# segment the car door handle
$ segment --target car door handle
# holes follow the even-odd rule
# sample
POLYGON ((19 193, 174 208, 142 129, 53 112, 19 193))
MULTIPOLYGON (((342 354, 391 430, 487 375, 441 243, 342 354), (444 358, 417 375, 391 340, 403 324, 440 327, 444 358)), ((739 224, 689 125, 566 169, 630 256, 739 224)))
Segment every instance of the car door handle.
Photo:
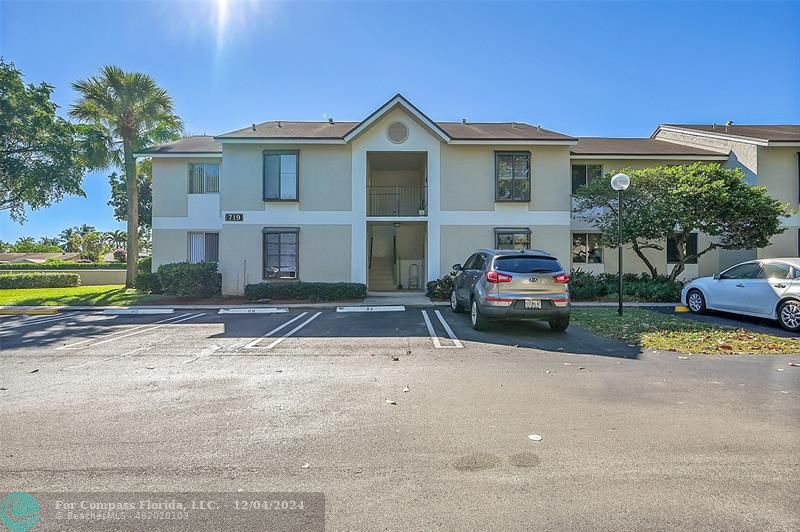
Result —
POLYGON ((735 286, 737 287, 744 287, 745 285, 741 283, 740 283, 735 286))
POLYGON ((786 288, 787 285, 785 284, 777 284, 775 285, 774 286, 774 287, 779 288, 786 288))

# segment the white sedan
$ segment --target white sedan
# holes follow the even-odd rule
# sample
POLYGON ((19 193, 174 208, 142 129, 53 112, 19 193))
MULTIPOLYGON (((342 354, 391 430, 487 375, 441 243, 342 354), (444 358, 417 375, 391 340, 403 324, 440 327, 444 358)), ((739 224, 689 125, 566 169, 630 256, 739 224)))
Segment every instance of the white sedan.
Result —
POLYGON ((686 285, 682 291, 681 301, 694 313, 703 313, 706 309, 723 311, 777 320, 782 327, 793 332, 800 331, 800 257, 756 260, 740 263, 712 277, 697 278, 686 285))

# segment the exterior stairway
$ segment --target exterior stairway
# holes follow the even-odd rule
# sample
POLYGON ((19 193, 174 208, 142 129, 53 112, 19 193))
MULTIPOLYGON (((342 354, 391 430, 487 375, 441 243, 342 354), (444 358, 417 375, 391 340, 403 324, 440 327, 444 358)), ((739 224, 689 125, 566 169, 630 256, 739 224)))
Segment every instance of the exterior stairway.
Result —
POLYGON ((373 257, 371 268, 369 269, 368 286, 369 290, 374 291, 391 291, 397 289, 397 284, 394 280, 393 269, 393 264, 390 258, 382 257, 373 257))

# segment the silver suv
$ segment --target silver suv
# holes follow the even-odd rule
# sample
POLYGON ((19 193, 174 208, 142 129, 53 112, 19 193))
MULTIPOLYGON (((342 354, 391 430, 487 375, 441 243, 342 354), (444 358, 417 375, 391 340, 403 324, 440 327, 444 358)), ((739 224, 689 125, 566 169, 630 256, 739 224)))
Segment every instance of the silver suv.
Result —
POLYGON ((569 276, 554 256, 542 250, 525 250, 521 251, 490 249, 481 249, 469 257, 462 267, 461 263, 452 266, 456 273, 453 290, 450 297, 450 305, 453 312, 463 312, 466 308, 470 309, 472 327, 477 330, 485 329, 489 320, 499 319, 518 320, 546 320, 554 331, 563 331, 569 326, 570 314, 569 276))

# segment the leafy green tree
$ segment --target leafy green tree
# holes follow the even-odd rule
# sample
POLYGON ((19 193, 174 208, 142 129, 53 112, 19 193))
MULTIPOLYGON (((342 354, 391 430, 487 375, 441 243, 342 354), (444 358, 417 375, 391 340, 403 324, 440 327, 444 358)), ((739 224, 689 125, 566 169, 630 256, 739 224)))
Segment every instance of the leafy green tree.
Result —
POLYGON ((88 232, 84 234, 76 232, 71 235, 71 248, 80 254, 80 259, 89 260, 93 262, 100 262, 105 254, 110 251, 108 244, 104 241, 102 233, 96 231, 94 232, 88 232))
MULTIPOLYGON (((139 208, 139 229, 149 229, 152 225, 152 159, 147 159, 137 163, 137 179, 139 208)), ((115 172, 109 176, 109 183, 111 187, 111 198, 107 203, 114 208, 114 216, 117 221, 127 221, 127 181, 124 172, 120 175, 115 172)))
MULTIPOLYGON (((654 277, 658 274, 656 267, 644 253, 649 249, 663 251, 668 238, 675 238, 678 260, 668 276, 674 281, 684 270, 687 261, 695 259, 715 249, 750 249, 769 245, 770 238, 785 231, 780 222, 792 213, 789 207, 770 197, 765 187, 749 186, 741 169, 725 169, 718 164, 695 163, 690 165, 663 166, 652 168, 622 170, 631 177, 631 186, 624 192, 622 244, 629 244, 654 277), (701 232, 709 237, 709 244, 690 255, 686 249, 691 232, 701 232)), ((610 188, 610 173, 603 178, 596 180, 576 191, 574 211, 577 216, 601 231, 601 245, 613 247, 619 246, 617 193, 610 188)))
POLYGON ((179 137, 182 130, 182 122, 175 112, 172 98, 146 74, 134 72, 126 72, 115 66, 106 66, 101 68, 98 76, 75 82, 72 87, 80 94, 69 113, 75 118, 93 127, 98 133, 93 154, 97 168, 113 165, 123 169, 126 177, 127 207, 127 254, 129 258, 126 277, 126 286, 133 287, 137 271, 139 211, 139 206, 135 151, 151 144, 173 140, 179 137))
POLYGON ((38 242, 32 237, 21 237, 9 248, 11 252, 18 253, 59 253, 63 251, 59 246, 43 240, 38 242))
POLYGON ((26 218, 26 208, 35 209, 46 207, 68 195, 85 196, 81 186, 84 174, 89 164, 88 140, 89 132, 85 126, 76 125, 56 115, 57 105, 51 101, 53 87, 45 83, 36 84, 24 84, 21 73, 14 64, 0 60, 0 209, 9 211, 11 218, 22 223, 26 218))
POLYGON ((92 233, 97 232, 96 228, 94 226, 86 224, 84 224, 79 227, 76 228, 78 232, 82 235, 86 235, 92 233))
POLYGON ((127 237, 127 233, 123 231, 119 230, 113 230, 105 233, 105 241, 112 247, 116 249, 124 246, 126 242, 127 237))
POLYGON ((38 240, 40 245, 52 248, 58 248, 61 252, 60 242, 58 238, 50 237, 42 237, 38 240))

